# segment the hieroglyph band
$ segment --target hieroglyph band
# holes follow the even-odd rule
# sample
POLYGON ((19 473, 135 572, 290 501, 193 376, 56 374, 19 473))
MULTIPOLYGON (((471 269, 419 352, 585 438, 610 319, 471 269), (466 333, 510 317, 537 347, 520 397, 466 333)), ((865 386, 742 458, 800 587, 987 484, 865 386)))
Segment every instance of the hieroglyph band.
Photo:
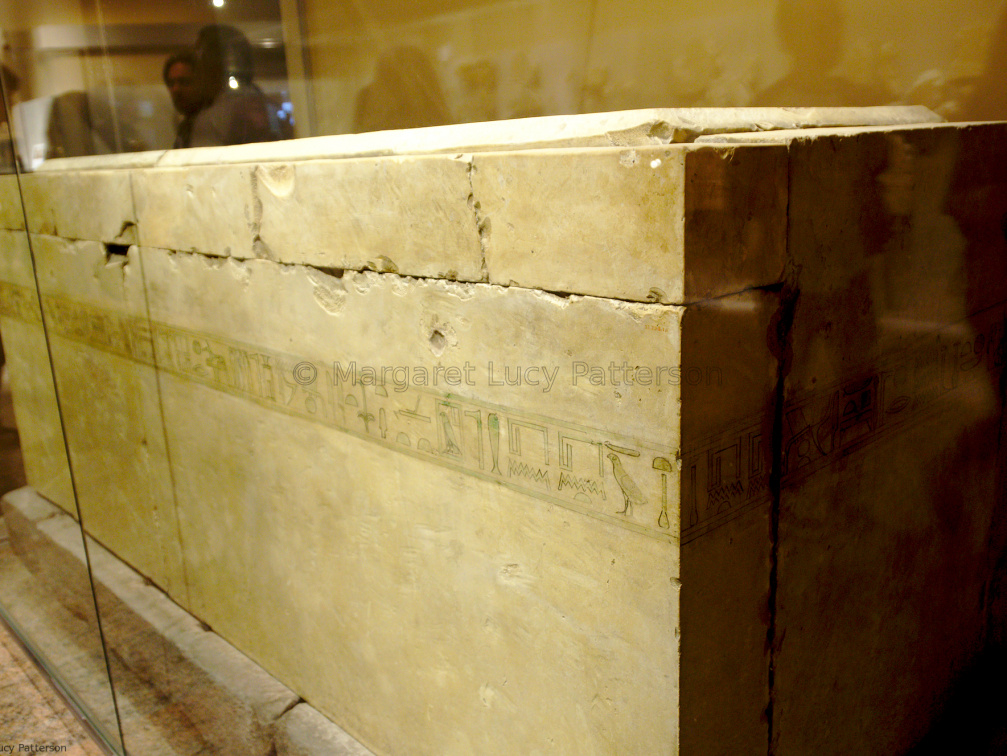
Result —
MULTIPOLYGON (((290 355, 65 298, 43 297, 46 324, 52 334, 222 391, 275 411, 318 422, 348 434, 656 538, 678 540, 678 496, 676 451, 670 447, 478 400, 428 386, 407 385, 402 391, 378 382, 340 380, 335 365, 349 365, 347 359, 319 359, 318 355, 290 355)), ((2 315, 42 324, 33 290, 4 283, 2 315)))

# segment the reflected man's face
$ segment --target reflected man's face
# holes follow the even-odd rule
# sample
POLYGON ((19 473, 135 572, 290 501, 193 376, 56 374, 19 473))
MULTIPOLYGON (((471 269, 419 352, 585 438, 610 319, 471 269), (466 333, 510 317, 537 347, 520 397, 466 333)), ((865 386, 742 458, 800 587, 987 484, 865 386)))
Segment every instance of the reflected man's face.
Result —
POLYGON ((200 98, 197 86, 193 67, 186 63, 180 61, 171 65, 167 73, 166 82, 173 104, 177 111, 184 115, 193 115, 200 108, 200 98))

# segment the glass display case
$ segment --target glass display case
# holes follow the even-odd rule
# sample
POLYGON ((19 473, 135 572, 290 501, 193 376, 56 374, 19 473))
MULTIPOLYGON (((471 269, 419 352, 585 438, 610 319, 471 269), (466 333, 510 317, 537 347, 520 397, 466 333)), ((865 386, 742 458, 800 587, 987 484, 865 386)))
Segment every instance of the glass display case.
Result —
POLYGON ((1007 734, 998 718, 973 717, 986 677, 1002 674, 1007 622, 1007 470, 1004 355, 1007 314, 1007 5, 939 0, 914 5, 838 0, 631 4, 614 0, 417 0, 411 3, 302 0, 66 0, 1 8, 3 109, 0 136, 0 318, 3 346, 0 614, 111 754, 361 754, 1002 752, 1007 734))

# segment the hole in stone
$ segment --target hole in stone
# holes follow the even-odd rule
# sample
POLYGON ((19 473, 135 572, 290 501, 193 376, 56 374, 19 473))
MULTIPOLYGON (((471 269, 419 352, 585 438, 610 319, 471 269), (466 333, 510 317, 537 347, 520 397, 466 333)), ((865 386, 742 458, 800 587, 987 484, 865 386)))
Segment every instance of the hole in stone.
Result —
POLYGON ((439 354, 444 350, 446 343, 446 339, 444 335, 441 331, 434 329, 430 337, 430 343, 435 352, 439 354))
POLYGON ((116 244, 110 243, 105 245, 106 255, 110 256, 113 255, 126 256, 128 253, 129 245, 125 244, 116 244))
POLYGON ((343 278, 345 273, 345 269, 341 268, 329 267, 317 267, 316 269, 323 273, 333 277, 339 279, 343 278))

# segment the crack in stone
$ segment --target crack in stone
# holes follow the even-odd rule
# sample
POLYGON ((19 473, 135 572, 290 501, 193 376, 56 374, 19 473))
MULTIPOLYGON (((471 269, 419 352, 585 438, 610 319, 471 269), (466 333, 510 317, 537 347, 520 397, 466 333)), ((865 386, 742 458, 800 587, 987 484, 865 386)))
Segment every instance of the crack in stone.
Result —
POLYGON ((273 259, 230 257, 207 253, 199 250, 169 250, 164 250, 170 255, 187 255, 205 258, 212 261, 211 265, 219 267, 229 259, 233 261, 256 262, 266 263, 284 268, 318 272, 338 278, 342 278, 348 273, 357 273, 390 278, 406 283, 411 281, 441 283, 458 286, 486 286, 502 289, 511 289, 535 292, 566 300, 574 297, 609 301, 630 305, 681 309, 698 303, 681 304, 639 300, 600 294, 590 294, 525 286, 512 282, 506 284, 481 280, 463 280, 456 278, 440 276, 428 276, 398 272, 374 270, 366 265, 359 267, 332 268, 304 263, 292 263, 273 259))
POLYGON ((119 231, 114 238, 114 242, 120 244, 127 246, 137 243, 137 226, 134 221, 124 220, 119 231))
POLYGON ((481 206, 475 197, 475 193, 473 176, 476 169, 474 162, 474 156, 469 155, 467 162, 467 175, 470 191, 467 200, 468 207, 472 213, 479 239, 481 258, 481 282, 489 282, 488 266, 486 256, 490 232, 490 219, 480 213, 481 206))
POLYGON ((766 719, 767 725, 767 756, 775 756, 778 737, 775 719, 775 678, 777 654, 786 632, 777 633, 779 546, 779 530, 782 493, 784 404, 786 381, 792 366, 793 350, 791 339, 800 294, 799 279, 801 268, 790 259, 787 264, 782 283, 766 288, 778 292, 780 304, 770 321, 767 331, 767 347, 777 361, 777 372, 771 441, 772 457, 769 484, 772 499, 770 518, 770 565, 767 602, 768 624, 766 635, 766 649, 768 654, 766 719))
POLYGON ((261 239, 261 230, 263 214, 263 204, 259 195, 259 189, 260 181, 258 171, 258 166, 250 171, 250 177, 252 204, 252 217, 249 223, 249 229, 253 238, 253 252, 257 254, 264 249, 267 257, 269 253, 269 248, 261 239))
POLYGON ((785 629, 778 636, 777 629, 779 571, 779 529, 782 497, 784 404, 786 381, 792 366, 793 355, 792 334, 800 294, 799 281, 801 266, 794 262, 790 247, 790 190, 788 173, 788 185, 784 215, 787 246, 786 261, 778 283, 752 289, 778 294, 780 304, 770 321, 767 331, 767 347, 777 361, 777 373, 774 397, 771 437, 771 465, 769 483, 771 499, 770 522, 770 566, 768 578, 766 649, 768 654, 767 673, 767 701, 765 709, 765 720, 767 724, 767 756, 775 756, 779 734, 778 723, 775 718, 775 692, 777 655, 785 635, 785 629))
POLYGON ((305 699, 298 697, 298 698, 285 707, 275 718, 277 721, 297 706, 301 704, 306 704, 305 699))

